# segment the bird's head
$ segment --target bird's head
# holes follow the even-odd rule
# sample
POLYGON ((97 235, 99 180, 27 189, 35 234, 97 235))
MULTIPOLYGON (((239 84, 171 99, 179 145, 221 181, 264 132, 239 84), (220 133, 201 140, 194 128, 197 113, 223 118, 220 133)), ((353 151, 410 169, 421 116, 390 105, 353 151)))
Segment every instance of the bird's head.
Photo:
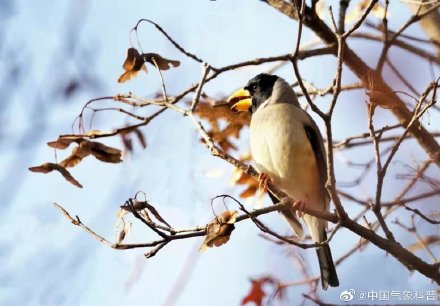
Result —
POLYGON ((228 98, 228 103, 233 103, 231 109, 238 111, 248 111, 254 114, 260 106, 272 103, 293 103, 297 105, 298 103, 295 93, 293 91, 286 81, 278 76, 262 73, 249 80, 246 86, 237 91, 228 98))

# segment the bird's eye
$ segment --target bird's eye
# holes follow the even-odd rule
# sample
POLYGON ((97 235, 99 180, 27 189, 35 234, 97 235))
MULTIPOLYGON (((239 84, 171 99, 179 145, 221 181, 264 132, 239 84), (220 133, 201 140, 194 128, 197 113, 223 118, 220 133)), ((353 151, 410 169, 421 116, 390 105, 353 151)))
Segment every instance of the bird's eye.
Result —
POLYGON ((248 90, 251 95, 252 95, 256 92, 258 91, 258 84, 254 83, 247 85, 244 89, 248 90))

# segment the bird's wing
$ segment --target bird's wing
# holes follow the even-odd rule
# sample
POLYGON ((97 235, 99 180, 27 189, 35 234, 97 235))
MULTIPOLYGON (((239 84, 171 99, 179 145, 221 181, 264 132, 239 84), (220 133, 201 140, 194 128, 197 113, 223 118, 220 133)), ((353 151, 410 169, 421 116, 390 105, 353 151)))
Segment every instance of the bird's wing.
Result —
POLYGON ((322 136, 316 124, 311 117, 307 114, 310 120, 309 122, 304 124, 304 128, 313 150, 317 162, 322 191, 322 193, 325 197, 327 204, 330 198, 325 186, 327 179, 327 165, 324 144, 322 136))

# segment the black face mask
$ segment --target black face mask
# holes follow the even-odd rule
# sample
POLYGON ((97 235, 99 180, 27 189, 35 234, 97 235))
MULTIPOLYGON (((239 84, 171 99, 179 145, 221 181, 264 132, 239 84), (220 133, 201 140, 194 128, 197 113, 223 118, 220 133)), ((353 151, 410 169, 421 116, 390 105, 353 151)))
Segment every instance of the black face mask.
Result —
POLYGON ((252 104, 251 113, 253 113, 257 110, 260 105, 264 103, 267 99, 271 97, 273 89, 275 83, 279 78, 278 76, 266 74, 263 73, 256 76, 250 80, 244 89, 248 90, 252 97, 252 104))

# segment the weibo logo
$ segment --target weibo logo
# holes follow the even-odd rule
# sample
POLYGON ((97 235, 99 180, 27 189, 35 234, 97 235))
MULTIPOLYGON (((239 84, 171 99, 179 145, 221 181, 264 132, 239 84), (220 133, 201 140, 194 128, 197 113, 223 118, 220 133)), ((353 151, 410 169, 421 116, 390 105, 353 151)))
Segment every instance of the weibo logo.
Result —
POLYGON ((340 296, 340 300, 346 302, 352 301, 354 297, 355 291, 354 289, 348 289, 350 290, 345 290, 341 292, 340 296))

